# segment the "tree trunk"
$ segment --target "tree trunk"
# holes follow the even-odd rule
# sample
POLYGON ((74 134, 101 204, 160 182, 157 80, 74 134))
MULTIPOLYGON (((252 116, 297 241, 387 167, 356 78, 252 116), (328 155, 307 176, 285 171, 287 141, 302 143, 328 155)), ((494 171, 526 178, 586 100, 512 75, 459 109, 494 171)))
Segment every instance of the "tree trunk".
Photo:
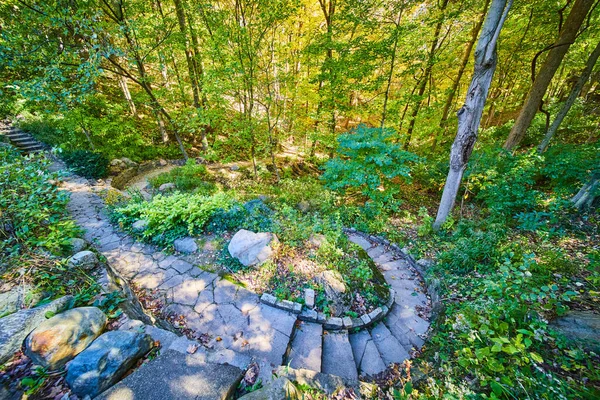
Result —
POLYGON ((442 226, 453 208, 467 162, 473 150, 477 137, 480 122, 490 85, 493 77, 497 62, 496 44, 505 19, 512 4, 512 0, 493 0, 480 36, 475 53, 475 61, 474 74, 466 96, 466 100, 463 106, 458 112, 458 131, 450 153, 450 170, 444 188, 441 201, 433 227, 437 231, 442 226))
POLYGON ((397 20, 395 21, 394 40, 394 44, 391 57, 390 64, 390 68, 388 73, 386 89, 384 95, 384 100, 382 109, 381 126, 382 131, 384 129, 387 111, 387 106, 389 98, 389 95, 393 78, 398 44, 399 38, 399 27, 402 15, 402 9, 398 14, 397 20))
POLYGON ((575 196, 571 200, 575 207, 581 210, 591 207, 598 196, 598 194, 600 183, 600 174, 594 174, 589 182, 585 184, 575 196))
POLYGON ((543 98, 554 75, 561 63, 571 44, 575 41, 578 32, 588 12, 595 0, 576 0, 565 22, 560 31, 558 39, 551 48, 532 85, 527 96, 524 104, 504 145, 504 149, 511 150, 520 143, 542 103, 543 98))
POLYGON ((557 131, 560 125, 581 92, 583 87, 588 80, 593 69, 600 55, 600 41, 591 54, 587 61, 586 66, 575 85, 572 89, 565 103, 556 116, 552 124, 548 130, 543 140, 538 148, 538 153, 543 153, 547 148, 550 141, 557 131))
POLYGON ((449 0, 443 0, 440 6, 440 11, 442 14, 435 27, 434 36, 428 56, 424 74, 421 81, 418 92, 418 99, 411 114, 411 118, 405 142, 403 147, 406 151, 409 147, 416 120, 416 118, 419 112, 422 102, 422 98, 424 94, 432 71, 434 58, 438 45, 439 37, 444 19, 444 13, 449 0))
POLYGON ((127 80, 124 76, 120 75, 118 75, 119 85, 128 104, 131 113, 134 117, 138 118, 137 110, 135 104, 132 99, 129 89, 128 90, 127 80))
POLYGON ((466 47, 460 64, 458 73, 454 81, 444 105, 442 117, 439 124, 440 130, 440 134, 438 135, 434 135, 432 146, 432 152, 435 152, 440 135, 443 135, 447 130, 447 121, 449 114, 451 108, 461 80, 469 60, 473 48, 485 19, 490 0, 486 0, 482 13, 480 18, 471 31, 471 38, 466 47))

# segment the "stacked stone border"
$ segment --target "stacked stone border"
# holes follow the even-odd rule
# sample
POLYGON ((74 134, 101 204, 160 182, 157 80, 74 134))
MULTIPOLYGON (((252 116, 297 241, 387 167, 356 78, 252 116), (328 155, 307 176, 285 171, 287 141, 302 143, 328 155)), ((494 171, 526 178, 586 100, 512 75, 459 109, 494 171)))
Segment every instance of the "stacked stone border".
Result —
POLYGON ((440 281, 437 279, 429 279, 426 273, 433 265, 433 261, 426 259, 421 259, 417 260, 410 254, 406 248, 401 248, 398 244, 390 242, 389 240, 383 237, 369 234, 359 231, 354 228, 344 228, 344 232, 348 234, 354 234, 359 235, 369 240, 389 247, 396 252, 401 254, 411 267, 415 269, 423 281, 426 285, 427 294, 429 294, 431 301, 431 315, 430 320, 434 321, 441 312, 443 305, 439 294, 440 286, 440 281))

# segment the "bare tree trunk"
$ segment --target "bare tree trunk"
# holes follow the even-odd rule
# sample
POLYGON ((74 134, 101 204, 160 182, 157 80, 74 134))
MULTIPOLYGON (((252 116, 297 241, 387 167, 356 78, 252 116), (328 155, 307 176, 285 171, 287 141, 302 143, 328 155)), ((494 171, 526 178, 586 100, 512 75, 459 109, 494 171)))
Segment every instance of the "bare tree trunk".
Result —
POLYGON ((510 150, 519 144, 524 137, 535 115, 542 104, 543 98, 553 77, 560 65, 571 44, 575 41, 578 32, 589 10, 592 6, 595 0, 576 0, 559 34, 558 40, 551 47, 545 60, 533 82, 524 104, 504 145, 505 149, 510 150))
POLYGON ((434 135, 432 146, 432 152, 435 152, 439 138, 439 136, 443 134, 447 131, 447 121, 449 114, 451 108, 461 80, 469 60, 472 51, 484 21, 490 1, 491 0, 486 0, 482 13, 480 18, 471 31, 471 38, 466 47, 461 62, 458 73, 454 81, 444 105, 442 117, 440 121, 440 134, 438 135, 434 135))
POLYGON ((442 0, 442 4, 440 6, 440 11, 442 14, 435 27, 434 36, 428 56, 426 65, 423 77, 422 77, 418 92, 418 98, 412 112, 406 139, 403 147, 405 150, 409 147, 417 117, 422 103, 422 98, 425 92, 433 67, 434 59, 437 48, 442 25, 444 20, 444 13, 449 0, 442 0))
POLYGON ((395 21, 394 40, 394 44, 391 57, 386 88, 384 95, 384 100, 382 109, 381 126, 382 131, 385 126, 386 115, 387 113, 387 108, 392 81, 393 79, 396 56, 399 38, 399 27, 402 15, 402 9, 398 14, 397 20, 395 21))
POLYGON ((464 171, 476 141, 481 118, 489 89, 495 70, 497 62, 496 44, 502 27, 512 4, 512 0, 493 0, 480 36, 475 53, 475 61, 474 74, 463 106, 458 112, 458 131, 450 153, 450 168, 445 185, 433 229, 438 230, 446 220, 454 205, 464 171))
POLYGON ((593 69, 600 55, 600 41, 591 54, 587 61, 586 66, 575 85, 572 89, 565 103, 556 116, 552 124, 548 130, 544 138, 538 148, 538 153, 543 153, 547 148, 550 141, 557 131, 560 125, 581 92, 583 87, 588 80, 593 69))
POLYGON ((123 76, 122 75, 118 75, 119 85, 128 104, 131 113, 134 117, 138 118, 137 110, 135 104, 132 99, 127 83, 127 79, 123 76))
POLYGON ((598 188, 600 184, 600 174, 594 174, 589 182, 585 184, 575 196, 571 200, 575 207, 581 210, 591 207, 595 200, 598 196, 598 188))

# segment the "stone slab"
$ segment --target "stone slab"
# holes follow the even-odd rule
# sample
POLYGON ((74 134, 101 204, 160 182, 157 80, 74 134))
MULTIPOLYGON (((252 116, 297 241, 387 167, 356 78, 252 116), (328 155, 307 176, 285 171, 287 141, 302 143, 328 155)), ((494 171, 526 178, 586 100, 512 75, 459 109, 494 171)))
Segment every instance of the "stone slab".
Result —
POLYGON ((243 376, 243 371, 235 366, 222 364, 206 363, 188 354, 167 350, 154 360, 140 368, 116 385, 95 398, 101 400, 169 400, 173 399, 184 400, 190 399, 203 400, 227 399, 231 397, 243 376))
POLYGON ((336 375, 347 380, 354 381, 358 381, 358 375, 351 346, 349 341, 347 332, 342 331, 336 332, 327 332, 323 338, 323 353, 322 372, 328 374, 336 375))
POLYGON ((322 344, 322 336, 323 330, 321 324, 307 322, 303 322, 296 328, 295 336, 292 342, 291 350, 288 359, 288 364, 293 368, 301 368, 321 372, 322 344))

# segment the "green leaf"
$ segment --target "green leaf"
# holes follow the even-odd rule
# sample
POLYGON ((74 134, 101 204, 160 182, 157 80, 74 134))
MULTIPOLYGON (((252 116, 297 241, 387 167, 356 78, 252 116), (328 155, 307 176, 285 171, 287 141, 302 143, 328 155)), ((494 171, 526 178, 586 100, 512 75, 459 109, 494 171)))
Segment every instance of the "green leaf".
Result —
POLYGON ((529 354, 531 359, 536 362, 539 363, 543 363, 543 358, 538 354, 534 352, 530 352, 529 354))

